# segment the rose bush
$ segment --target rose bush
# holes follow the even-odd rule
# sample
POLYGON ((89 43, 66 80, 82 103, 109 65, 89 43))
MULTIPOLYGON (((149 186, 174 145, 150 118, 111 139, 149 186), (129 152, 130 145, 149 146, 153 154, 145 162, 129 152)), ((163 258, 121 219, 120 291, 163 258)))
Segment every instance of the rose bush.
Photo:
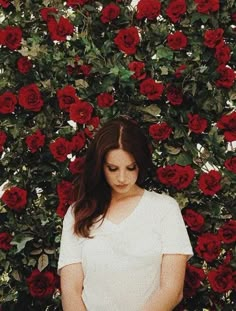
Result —
POLYGON ((236 153, 235 149, 236 131, 236 92, 235 75, 236 53, 236 2, 231 0, 137 0, 96 1, 92 0, 48 0, 30 1, 0 0, 0 185, 4 184, 0 201, 0 308, 4 311, 24 311, 61 310, 59 278, 57 274, 57 266, 62 220, 73 199, 74 181, 81 172, 87 147, 98 127, 108 120, 120 115, 127 115, 140 124, 149 138, 155 167, 146 181, 146 188, 159 192, 167 192, 179 202, 195 254, 188 262, 184 290, 184 297, 176 310, 202 311, 231 310, 235 309, 235 215, 236 153))

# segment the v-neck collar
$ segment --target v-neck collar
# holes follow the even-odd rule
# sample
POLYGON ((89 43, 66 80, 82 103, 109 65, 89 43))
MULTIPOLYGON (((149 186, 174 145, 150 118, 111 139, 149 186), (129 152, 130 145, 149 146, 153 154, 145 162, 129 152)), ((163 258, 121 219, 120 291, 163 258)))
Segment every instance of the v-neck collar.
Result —
POLYGON ((136 205, 136 206, 132 212, 120 222, 119 223, 115 223, 113 222, 109 219, 105 217, 104 220, 104 221, 112 226, 117 228, 124 224, 125 223, 129 220, 135 215, 142 204, 142 200, 143 202, 145 195, 146 191, 144 188, 144 191, 141 197, 136 205))

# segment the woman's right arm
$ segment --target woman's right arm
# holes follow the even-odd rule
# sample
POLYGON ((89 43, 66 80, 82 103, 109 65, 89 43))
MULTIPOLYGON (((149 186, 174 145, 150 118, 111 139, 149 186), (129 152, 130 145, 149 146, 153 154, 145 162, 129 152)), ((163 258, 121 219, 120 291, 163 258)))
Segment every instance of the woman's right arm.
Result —
POLYGON ((63 308, 64 311, 86 311, 86 308, 82 298, 83 281, 84 277, 83 271, 81 263, 75 263, 77 264, 72 264, 64 266, 60 271, 61 279, 62 304, 63 308))

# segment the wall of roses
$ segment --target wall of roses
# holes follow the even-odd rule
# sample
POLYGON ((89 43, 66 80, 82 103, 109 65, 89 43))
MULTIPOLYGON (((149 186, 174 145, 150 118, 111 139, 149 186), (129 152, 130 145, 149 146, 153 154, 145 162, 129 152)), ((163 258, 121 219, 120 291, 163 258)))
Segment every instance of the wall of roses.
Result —
POLYGON ((73 201, 73 180, 81 172, 86 149, 97 128, 107 120, 120 115, 127 115, 138 121, 149 137, 152 147, 155 169, 146 183, 147 188, 160 192, 164 191, 176 198, 180 205, 195 253, 188 263, 184 289, 184 298, 176 310, 232 310, 235 306, 236 269, 235 253, 236 229, 235 210, 236 158, 235 146, 236 134, 236 89, 235 78, 236 56, 236 3, 232 0, 141 0, 132 3, 128 0, 101 1, 87 0, 58 0, 21 1, 0 0, 0 185, 4 184, 0 202, 0 303, 2 310, 61 310, 59 277, 56 272, 61 229, 63 217, 68 207, 73 201))

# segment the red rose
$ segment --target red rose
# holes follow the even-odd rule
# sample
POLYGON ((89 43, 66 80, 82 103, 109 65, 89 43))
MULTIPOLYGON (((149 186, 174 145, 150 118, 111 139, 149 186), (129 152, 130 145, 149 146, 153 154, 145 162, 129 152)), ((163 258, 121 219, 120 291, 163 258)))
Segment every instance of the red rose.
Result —
POLYGON ((174 74, 176 78, 180 78, 182 75, 184 71, 187 67, 186 65, 183 65, 179 66, 176 70, 174 74))
POLYGON ((5 30, 4 29, 0 29, 0 45, 4 45, 5 37, 5 30))
POLYGON ((96 117, 93 117, 88 121, 87 126, 88 127, 92 130, 97 129, 100 123, 100 120, 98 116, 94 116, 96 117))
POLYGON ((209 195, 212 196, 216 194, 222 187, 220 183, 222 177, 220 173, 218 171, 212 170, 210 172, 201 174, 199 180, 198 185, 200 189, 205 195, 209 195))
POLYGON ((0 130, 0 154, 3 150, 3 146, 5 143, 6 142, 7 136, 5 132, 0 130))
POLYGON ((217 125, 218 128, 224 130, 224 136, 225 140, 231 142, 236 140, 236 113, 235 111, 229 114, 225 115, 224 115, 218 120, 217 125))
POLYGON ((6 251, 7 251, 12 248, 12 245, 9 243, 11 242, 13 237, 8 233, 6 232, 0 232, 0 249, 6 251))
POLYGON ((14 112, 15 108, 15 106, 17 103, 17 97, 12 93, 8 91, 0 95, 0 113, 5 114, 11 113, 14 112))
POLYGON ((54 142, 50 143, 49 147, 50 151, 55 159, 60 162, 62 162, 66 160, 67 159, 67 155, 71 152, 71 143, 64 138, 62 137, 58 137, 54 142))
POLYGON ((27 58, 29 57, 20 57, 17 62, 17 67, 20 73, 24 74, 28 73, 31 69, 32 67, 32 63, 30 59, 27 58))
POLYGON ((75 88, 69 85, 68 85, 63 88, 58 90, 57 91, 57 97, 59 104, 60 109, 65 111, 69 113, 70 109, 71 104, 78 103, 79 101, 78 97, 77 96, 75 88))
POLYGON ((145 96, 150 100, 159 100, 164 90, 164 85, 161 83, 157 82, 151 78, 150 78, 143 80, 140 84, 140 93, 145 96))
POLYGON ((222 241, 227 244, 236 242, 236 220, 231 219, 225 223, 219 228, 219 232, 218 233, 220 237, 221 241, 222 241))
POLYGON ((140 40, 137 28, 135 27, 131 27, 124 29, 120 29, 117 35, 114 39, 115 44, 117 45, 119 49, 128 55, 131 55, 136 53, 137 45, 139 44, 140 40))
POLYGON ((111 107, 114 103, 114 99, 112 95, 108 93, 105 92, 100 94, 97 97, 97 103, 100 108, 104 108, 111 107))
POLYGON ((185 0, 171 0, 166 10, 166 13, 167 15, 173 23, 176 23, 180 21, 181 15, 185 14, 187 7, 186 9, 186 4, 185 0))
POLYGON ((24 209, 27 203, 27 191, 21 188, 14 186, 9 189, 6 190, 3 194, 1 198, 4 203, 11 209, 16 211, 20 211, 24 209))
POLYGON ((160 141, 168 139, 171 134, 173 130, 166 122, 163 122, 159 123, 153 124, 149 126, 149 133, 154 140, 160 141))
POLYGON ((36 132, 31 135, 28 135, 25 140, 28 147, 31 153, 35 153, 39 148, 44 146, 45 142, 45 135, 42 134, 40 130, 37 130, 36 132))
POLYGON ((161 183, 162 183, 168 186, 172 186, 176 188, 178 190, 184 189, 188 187, 192 181, 194 177, 195 173, 191 166, 187 165, 188 166, 181 166, 177 164, 173 164, 175 165, 168 165, 165 167, 161 167, 156 170, 157 176, 161 183))
POLYGON ((232 172, 236 174, 236 156, 230 158, 226 160, 225 160, 224 164, 226 168, 227 169, 232 172))
POLYGON ((119 16, 120 12, 120 7, 113 3, 110 3, 102 9, 101 13, 101 17, 100 18, 103 24, 104 23, 108 23, 115 19, 119 16))
POLYGON ((47 22, 51 19, 54 19, 54 16, 52 16, 58 12, 58 10, 56 8, 52 7, 44 7, 46 8, 42 8, 40 11, 41 16, 44 21, 47 22))
POLYGON ((81 131, 77 133, 77 134, 72 137, 71 146, 72 151, 78 152, 79 151, 84 147, 86 140, 84 132, 81 131))
POLYGON ((18 98, 19 96, 19 105, 23 107, 28 110, 36 112, 40 111, 44 103, 40 92, 36 84, 31 84, 21 88, 19 91, 18 98))
POLYGON ((216 28, 218 29, 210 30, 206 30, 204 34, 204 45, 210 48, 215 48, 218 44, 222 42, 223 38, 223 36, 224 30, 221 28, 216 28))
POLYGON ((194 1, 197 5, 197 10, 199 13, 208 14, 212 12, 218 11, 219 9, 219 0, 194 0, 194 1))
POLYGON ((232 278, 233 271, 230 267, 222 265, 216 269, 212 269, 212 270, 208 272, 208 279, 211 286, 214 291, 220 293, 225 293, 232 289, 233 287, 233 276, 232 278))
POLYGON ((77 8, 78 6, 82 6, 86 4, 89 0, 67 0, 66 2, 67 6, 71 6, 73 8, 77 8))
POLYGON ((136 61, 132 61, 134 62, 129 63, 128 67, 130 71, 132 71, 135 73, 130 77, 134 79, 140 80, 144 79, 146 77, 146 73, 144 72, 145 64, 142 62, 136 61))
POLYGON ((69 205, 73 203, 74 201, 74 192, 72 183, 68 181, 64 180, 62 180, 57 186, 57 191, 60 202, 61 201, 67 202, 69 205))
POLYGON ((67 37, 67 36, 72 35, 74 31, 74 27, 72 23, 68 19, 61 16, 58 22, 57 22, 55 18, 50 18, 47 23, 49 32, 52 40, 60 41, 61 42, 66 41, 67 37))
POLYGON ((12 26, 7 26, 5 29, 4 40, 3 44, 9 48, 11 50, 16 50, 20 47, 22 38, 22 32, 21 28, 12 26))
POLYGON ((11 3, 7 0, 0 0, 0 6, 4 7, 2 8, 7 8, 10 4, 11 3))
POLYGON ((64 201, 60 201, 58 205, 56 210, 56 214, 61 218, 64 218, 65 215, 70 205, 69 206, 68 202, 64 201))
POLYGON ((216 259, 219 255, 221 251, 221 242, 219 236, 212 233, 205 233, 198 237, 197 245, 195 248, 196 253, 197 251, 198 256, 204 259, 205 261, 210 262, 211 262, 216 259))
POLYGON ((214 55, 219 64, 225 64, 230 60, 231 56, 231 51, 229 46, 222 41, 221 43, 216 46, 216 50, 214 55))
POLYGON ((157 18, 160 14, 161 6, 161 4, 159 0, 148 0, 150 1, 144 0, 140 0, 137 5, 137 11, 136 18, 138 19, 142 19, 146 18, 149 20, 153 20, 157 18))
POLYGON ((191 131, 197 134, 204 132, 208 125, 207 120, 203 118, 198 114, 190 114, 189 112, 188 117, 189 121, 188 122, 188 126, 191 131))
POLYGON ((70 107, 70 120, 72 120, 80 124, 85 124, 91 119, 92 111, 93 113, 93 108, 88 102, 79 100, 79 102, 77 103, 72 104, 70 107))
POLYGON ((69 65, 66 66, 66 71, 68 75, 72 75, 75 69, 73 66, 69 65))
POLYGON ((82 157, 77 157, 79 158, 76 158, 72 161, 71 161, 69 165, 69 169, 72 174, 81 174, 82 170, 83 172, 84 160, 86 160, 82 157))
POLYGON ((172 34, 169 34, 167 37, 167 45, 173 50, 180 50, 186 47, 188 42, 187 37, 181 31, 177 31, 172 34))
POLYGON ((219 66, 218 66, 216 70, 220 75, 220 77, 215 83, 217 87, 221 87, 230 88, 234 84, 235 76, 236 76, 234 70, 231 68, 223 64, 219 66))
POLYGON ((196 267, 189 264, 187 264, 186 270, 185 281, 189 286, 195 289, 199 288, 201 286, 201 282, 206 278, 206 276, 203 269, 201 268, 196 267))
POLYGON ((85 77, 89 76, 91 72, 92 68, 92 67, 93 66, 89 65, 83 64, 85 65, 81 65, 79 68, 79 73, 81 72, 85 77))
POLYGON ((182 89, 174 86, 175 85, 169 85, 167 88, 167 98, 170 103, 171 104, 177 106, 177 105, 181 105, 183 101, 183 96, 182 89))
POLYGON ((200 231, 204 225, 205 221, 204 217, 200 214, 192 209, 188 208, 185 208, 183 212, 183 217, 185 222, 192 231, 200 231))
POLYGON ((40 272, 38 269, 34 269, 31 274, 26 280, 31 296, 36 298, 41 299, 52 296, 55 290, 56 282, 56 277, 53 272, 48 271, 44 271, 40 272))

